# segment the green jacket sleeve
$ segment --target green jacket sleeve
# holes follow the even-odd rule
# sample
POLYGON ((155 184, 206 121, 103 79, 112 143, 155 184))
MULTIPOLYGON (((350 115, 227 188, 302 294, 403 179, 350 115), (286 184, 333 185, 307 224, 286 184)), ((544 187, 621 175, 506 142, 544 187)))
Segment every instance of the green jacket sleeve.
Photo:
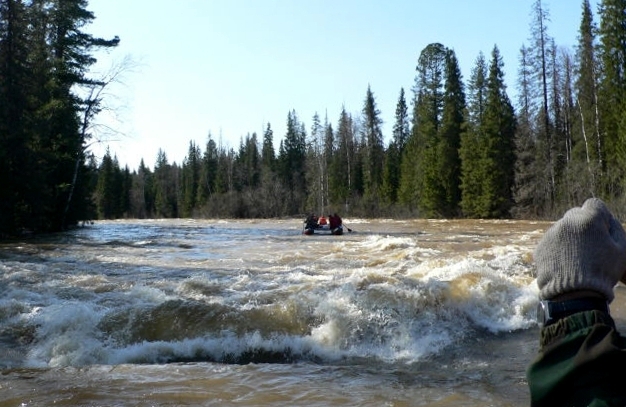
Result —
POLYGON ((541 329, 539 354, 528 368, 527 375, 531 399, 531 407, 551 406, 626 406, 626 361, 626 340, 617 332, 613 319, 601 311, 586 311, 562 319, 553 324, 541 329))

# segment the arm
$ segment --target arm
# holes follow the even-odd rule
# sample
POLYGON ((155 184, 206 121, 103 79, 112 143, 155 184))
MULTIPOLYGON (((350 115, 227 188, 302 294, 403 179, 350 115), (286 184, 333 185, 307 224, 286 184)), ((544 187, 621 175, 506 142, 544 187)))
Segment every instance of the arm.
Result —
POLYGON ((626 234, 623 228, 599 199, 589 199, 582 207, 571 209, 545 233, 534 252, 540 300, 539 312, 541 327, 538 355, 527 370, 532 406, 551 406, 566 405, 570 406, 605 405, 626 405, 626 392, 621 375, 615 374, 626 366, 626 344, 615 328, 608 305, 614 298, 613 289, 617 282, 625 279, 626 263, 626 234))

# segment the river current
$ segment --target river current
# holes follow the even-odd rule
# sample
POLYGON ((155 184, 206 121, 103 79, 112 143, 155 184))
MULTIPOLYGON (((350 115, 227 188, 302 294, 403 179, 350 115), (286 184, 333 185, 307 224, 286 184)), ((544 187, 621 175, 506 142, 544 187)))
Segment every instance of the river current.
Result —
MULTIPOLYGON (((144 220, 106 221, 61 234, 0 243, 0 406, 527 406, 529 402, 524 370, 537 352, 538 328, 535 319, 537 296, 531 252, 549 223, 519 221, 438 220, 371 220, 346 218, 350 231, 341 236, 303 235, 301 219, 265 221, 207 220, 144 220)), ((618 287, 612 308, 619 328, 624 331, 624 287, 618 287)))

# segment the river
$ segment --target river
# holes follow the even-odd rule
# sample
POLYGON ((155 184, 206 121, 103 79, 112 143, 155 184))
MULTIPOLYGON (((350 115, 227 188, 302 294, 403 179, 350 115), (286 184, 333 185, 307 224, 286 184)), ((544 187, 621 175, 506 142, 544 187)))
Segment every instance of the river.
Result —
MULTIPOLYGON (((302 235, 302 220, 140 220, 104 221, 65 233, 0 243, 0 406, 527 406, 529 402, 525 369, 537 351, 538 329, 535 320, 537 290, 533 275, 532 251, 549 223, 521 221, 440 220, 375 220, 346 218, 345 223, 352 231, 340 236, 302 235)), ((618 287, 612 308, 619 328, 624 330, 626 289, 618 287)))

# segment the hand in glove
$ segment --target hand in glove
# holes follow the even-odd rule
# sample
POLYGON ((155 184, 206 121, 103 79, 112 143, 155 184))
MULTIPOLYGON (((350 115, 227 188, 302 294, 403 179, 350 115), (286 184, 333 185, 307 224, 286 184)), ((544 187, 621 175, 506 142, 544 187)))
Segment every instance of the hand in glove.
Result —
POLYGON ((614 297, 613 287, 622 279, 626 280, 624 274, 626 270, 626 233, 620 223, 616 220, 602 201, 591 197, 580 207, 575 207, 566 212, 564 216, 546 231, 534 253, 538 276, 537 281, 542 299, 552 299, 557 295, 585 290, 600 293, 610 302, 614 297))

